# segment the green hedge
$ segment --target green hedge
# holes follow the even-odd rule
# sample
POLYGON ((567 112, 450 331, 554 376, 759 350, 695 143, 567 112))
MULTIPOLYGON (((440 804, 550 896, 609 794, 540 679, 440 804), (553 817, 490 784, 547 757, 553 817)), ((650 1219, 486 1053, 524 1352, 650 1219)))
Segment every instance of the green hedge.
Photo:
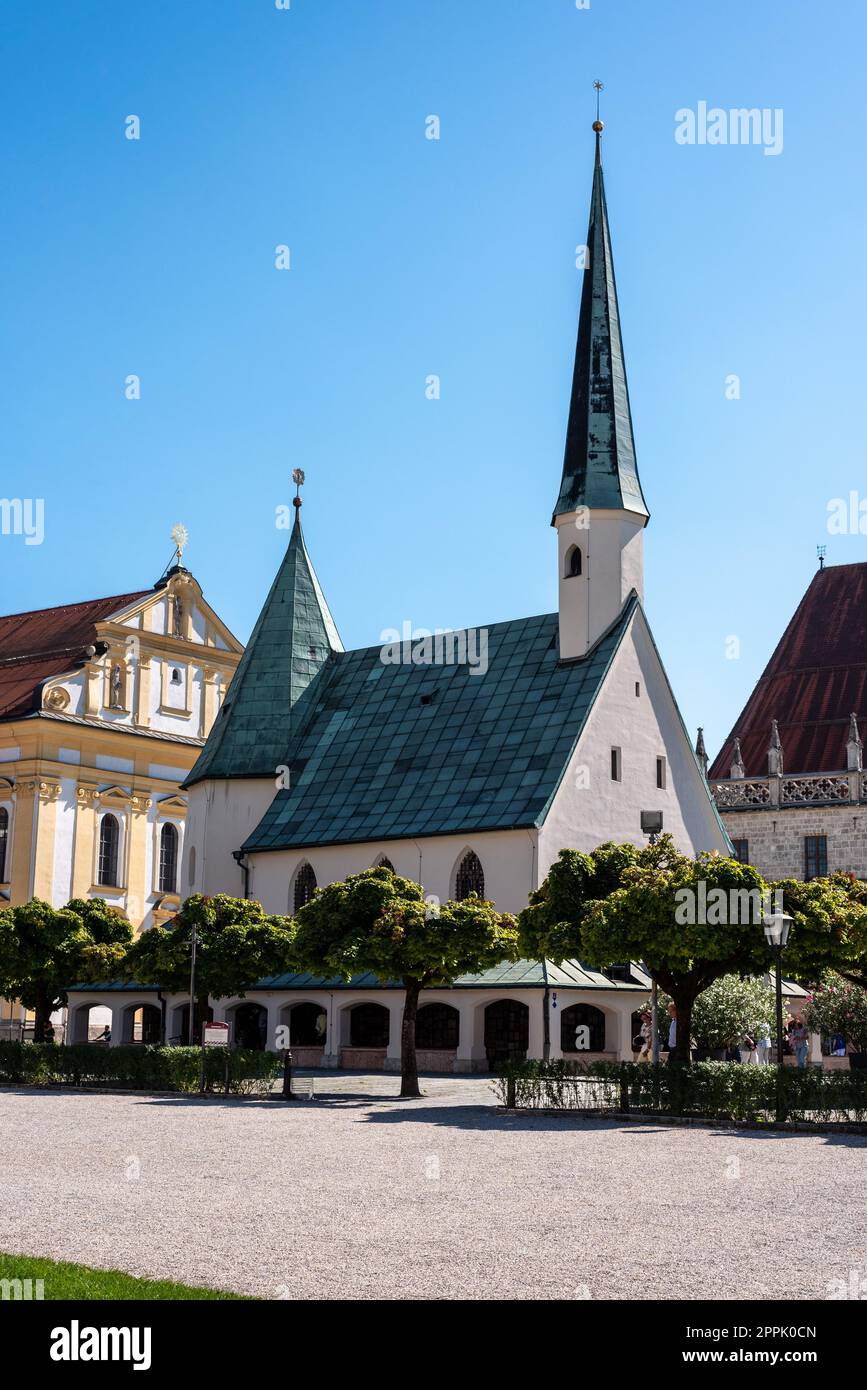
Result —
POLYGON ((590 1109, 643 1112, 718 1119, 759 1120, 775 1119, 779 1093, 786 1118, 793 1121, 864 1122, 867 1117, 867 1072, 786 1067, 780 1072, 777 1067, 711 1062, 682 1065, 668 1063, 655 1068, 650 1064, 595 1062, 586 1065, 560 1060, 546 1063, 532 1060, 506 1066, 493 1084, 501 1103, 529 1109, 590 1109))
MULTIPOLYGON (((134 1045, 111 1047, 95 1044, 64 1045, 0 1042, 0 1082, 44 1086, 63 1084, 79 1086, 104 1086, 136 1089, 195 1092, 200 1089, 201 1048, 134 1045)), ((226 1058, 229 1064, 229 1091, 237 1095, 269 1090, 282 1068, 281 1059, 274 1053, 236 1049, 205 1049, 205 1084, 208 1091, 223 1091, 225 1084, 226 1058)))

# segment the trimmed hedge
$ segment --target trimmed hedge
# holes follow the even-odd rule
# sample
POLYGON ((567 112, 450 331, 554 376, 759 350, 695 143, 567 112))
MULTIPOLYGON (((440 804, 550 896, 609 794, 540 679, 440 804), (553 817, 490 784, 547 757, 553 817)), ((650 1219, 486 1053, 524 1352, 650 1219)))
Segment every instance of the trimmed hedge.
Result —
MULTIPOLYGON (((199 1047, 170 1047, 150 1045, 128 1045, 111 1047, 95 1044, 60 1045, 13 1042, 0 1042, 0 1082, 41 1086, 61 1085, 115 1087, 134 1089, 191 1092, 199 1091, 202 1053, 199 1047)), ((229 1065, 229 1092, 235 1094, 247 1094, 269 1090, 282 1069, 282 1061, 275 1053, 237 1049, 205 1049, 205 1086, 207 1091, 224 1091, 227 1056, 229 1065)))
POLYGON ((493 1084, 501 1103, 529 1109, 591 1109, 754 1121, 774 1120, 780 1095, 784 1114, 791 1121, 856 1122, 867 1121, 867 1072, 785 1067, 713 1062, 686 1065, 669 1063, 655 1068, 650 1064, 595 1062, 584 1065, 572 1061, 558 1060, 549 1062, 529 1061, 507 1065, 493 1084))

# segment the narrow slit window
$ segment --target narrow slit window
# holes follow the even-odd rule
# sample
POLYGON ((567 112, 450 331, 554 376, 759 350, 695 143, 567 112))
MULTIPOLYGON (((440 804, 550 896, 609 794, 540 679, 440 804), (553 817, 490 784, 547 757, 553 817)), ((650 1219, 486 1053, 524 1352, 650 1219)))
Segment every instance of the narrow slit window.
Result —
POLYGON ((663 755, 656 758, 656 785, 658 789, 664 789, 666 786, 666 778, 667 774, 666 767, 666 759, 663 755))
POLYGON ((611 758, 610 762, 611 768, 611 780, 619 782, 622 780, 622 759, 621 750, 618 746, 611 749, 611 758))

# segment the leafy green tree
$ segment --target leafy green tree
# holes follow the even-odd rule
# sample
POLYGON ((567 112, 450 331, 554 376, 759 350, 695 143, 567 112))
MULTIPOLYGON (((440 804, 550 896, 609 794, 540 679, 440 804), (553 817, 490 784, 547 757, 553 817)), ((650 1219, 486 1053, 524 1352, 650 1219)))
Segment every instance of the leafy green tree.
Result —
POLYGON ((624 870, 638 862, 640 851, 635 845, 606 842, 589 854, 563 848, 540 887, 531 894, 528 907, 522 910, 518 917, 519 940, 521 957, 534 960, 549 959, 557 963, 579 955, 579 927, 589 902, 607 897, 620 886, 624 870))
POLYGON ((669 834, 642 849, 606 844, 589 856, 577 856, 573 850, 562 853, 540 892, 544 911, 533 915, 534 904, 519 918, 523 947, 535 944, 555 961, 576 958, 601 968, 631 960, 641 961, 675 1003, 678 1015, 676 1060, 688 1060, 692 1009, 697 996, 721 975, 762 973, 767 967, 767 952, 760 917, 760 902, 765 883, 752 867, 708 853, 695 860, 678 853, 669 834), (726 907, 717 907, 717 892, 726 907), (564 911, 571 915, 556 921, 564 911), (732 899, 731 894, 749 895, 732 899))
POLYGON ((121 973, 124 979, 158 985, 170 992, 183 993, 190 989, 192 927, 196 927, 196 1017, 199 1025, 207 1016, 209 997, 242 996, 257 980, 292 969, 292 919, 267 915, 259 902, 223 895, 208 897, 196 894, 186 899, 177 915, 164 926, 156 926, 142 933, 127 952, 121 973))
POLYGON ((132 939, 132 929, 128 921, 102 899, 74 899, 60 910, 38 899, 0 911, 0 994, 20 1000, 22 1005, 35 1013, 35 1040, 40 1043, 52 1036, 50 1017, 52 1011, 66 1004, 68 989, 77 983, 103 980, 117 974, 132 939))
POLYGON ((503 960, 517 958, 517 933, 514 918, 498 913, 494 904, 473 895, 463 901, 431 906, 418 884, 400 877, 385 867, 377 867, 323 888, 295 916, 294 951, 298 967, 319 975, 337 975, 346 980, 359 973, 371 971, 383 984, 400 980, 405 991, 401 1036, 401 1097, 420 1096, 415 1035, 419 996, 422 989, 450 985, 462 974, 481 972, 503 960))
POLYGON ((789 939, 783 954, 783 968, 786 976, 808 986, 816 985, 828 971, 834 971, 862 987, 867 987, 867 884, 851 875, 840 874, 807 882, 792 879, 779 880, 771 885, 772 899, 781 893, 784 910, 793 918, 789 939))

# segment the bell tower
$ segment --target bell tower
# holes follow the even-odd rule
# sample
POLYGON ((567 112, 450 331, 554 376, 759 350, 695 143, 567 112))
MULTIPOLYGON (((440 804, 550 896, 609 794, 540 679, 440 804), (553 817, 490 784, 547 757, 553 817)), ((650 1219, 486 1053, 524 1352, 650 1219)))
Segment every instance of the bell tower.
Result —
POLYGON ((601 158, 602 125, 597 106, 595 161, 576 352, 561 486, 552 520, 558 536, 559 595, 559 655, 563 661, 582 658, 617 617, 633 588, 643 598, 643 531, 649 518, 637 469, 601 158))

